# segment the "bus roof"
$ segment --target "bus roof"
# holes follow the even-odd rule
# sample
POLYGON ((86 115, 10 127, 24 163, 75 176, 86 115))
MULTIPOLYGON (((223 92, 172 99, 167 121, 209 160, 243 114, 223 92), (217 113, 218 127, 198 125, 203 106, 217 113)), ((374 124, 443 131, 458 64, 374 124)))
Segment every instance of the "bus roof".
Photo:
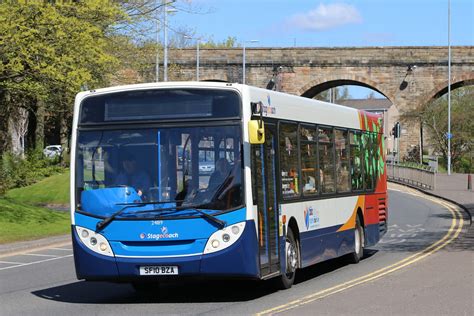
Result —
POLYGON ((157 82, 127 85, 109 87, 81 92, 76 96, 76 105, 77 107, 82 99, 90 95, 102 94, 134 90, 143 90, 159 88, 216 88, 220 89, 225 88, 238 90, 243 94, 248 94, 251 102, 262 102, 264 109, 264 116, 285 120, 296 121, 365 130, 369 129, 367 122, 372 122, 380 126, 378 122, 380 115, 344 106, 289 94, 236 83, 219 82, 211 81, 173 81, 171 82, 157 82))

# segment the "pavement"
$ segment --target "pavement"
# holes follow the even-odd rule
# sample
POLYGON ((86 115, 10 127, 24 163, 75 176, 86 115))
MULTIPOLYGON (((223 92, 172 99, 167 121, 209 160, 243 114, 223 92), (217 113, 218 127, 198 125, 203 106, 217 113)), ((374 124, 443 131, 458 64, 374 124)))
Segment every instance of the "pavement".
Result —
MULTIPOLYGON (((452 174, 448 176, 447 174, 436 174, 436 190, 422 190, 428 194, 437 196, 455 203, 462 207, 466 211, 468 212, 471 217, 471 224, 472 222, 472 217, 474 214, 474 194, 473 187, 471 190, 467 190, 468 182, 468 174, 452 174)), ((471 175, 473 179, 472 187, 474 186, 474 175, 471 175)))
MULTIPOLYGON (((469 215, 471 224, 468 234, 470 236, 474 236, 474 230, 472 226, 472 218, 474 214, 474 190, 467 190, 467 174, 453 174, 449 175, 443 174, 437 174, 436 179, 436 190, 426 190, 415 188, 430 195, 436 196, 456 204, 463 208, 469 215)), ((52 247, 58 247, 72 243, 70 234, 57 236, 35 240, 3 244, 0 244, 0 257, 2 257, 30 250, 34 250, 52 247)))

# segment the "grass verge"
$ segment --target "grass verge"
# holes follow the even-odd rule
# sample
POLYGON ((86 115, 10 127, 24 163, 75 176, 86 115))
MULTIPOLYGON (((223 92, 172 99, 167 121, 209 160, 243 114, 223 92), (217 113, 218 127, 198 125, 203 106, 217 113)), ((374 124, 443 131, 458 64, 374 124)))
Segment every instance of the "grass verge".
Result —
POLYGON ((32 205, 60 204, 65 205, 69 203, 69 178, 70 180, 69 172, 58 174, 44 179, 34 184, 24 187, 10 190, 4 195, 7 199, 15 202, 32 205))
POLYGON ((65 234, 69 232, 70 228, 70 216, 69 212, 60 212, 49 210, 44 208, 21 203, 4 198, 0 198, 0 243, 4 243, 36 239, 49 236, 65 234))

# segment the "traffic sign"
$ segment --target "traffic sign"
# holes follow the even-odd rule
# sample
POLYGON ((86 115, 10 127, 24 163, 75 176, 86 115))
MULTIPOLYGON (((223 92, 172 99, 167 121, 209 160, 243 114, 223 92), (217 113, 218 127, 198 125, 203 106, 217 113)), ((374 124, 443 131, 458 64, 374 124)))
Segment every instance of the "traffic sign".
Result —
POLYGON ((445 136, 447 139, 452 139, 453 138, 453 134, 451 133, 446 133, 445 136))

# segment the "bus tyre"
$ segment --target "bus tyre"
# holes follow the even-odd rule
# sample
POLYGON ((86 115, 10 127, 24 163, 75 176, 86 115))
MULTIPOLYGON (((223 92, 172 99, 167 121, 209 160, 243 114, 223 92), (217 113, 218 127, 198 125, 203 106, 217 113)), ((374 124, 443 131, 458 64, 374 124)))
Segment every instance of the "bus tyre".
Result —
POLYGON ((364 233, 364 229, 361 224, 359 216, 357 216, 356 221, 356 223, 354 231, 354 252, 349 255, 348 258, 350 263, 358 263, 363 256, 364 250, 364 244, 365 238, 364 233))
POLYGON ((299 253, 298 246, 293 233, 289 226, 288 228, 285 245, 286 265, 286 271, 279 278, 279 289, 286 289, 291 288, 294 282, 296 271, 298 267, 299 257, 299 253))

